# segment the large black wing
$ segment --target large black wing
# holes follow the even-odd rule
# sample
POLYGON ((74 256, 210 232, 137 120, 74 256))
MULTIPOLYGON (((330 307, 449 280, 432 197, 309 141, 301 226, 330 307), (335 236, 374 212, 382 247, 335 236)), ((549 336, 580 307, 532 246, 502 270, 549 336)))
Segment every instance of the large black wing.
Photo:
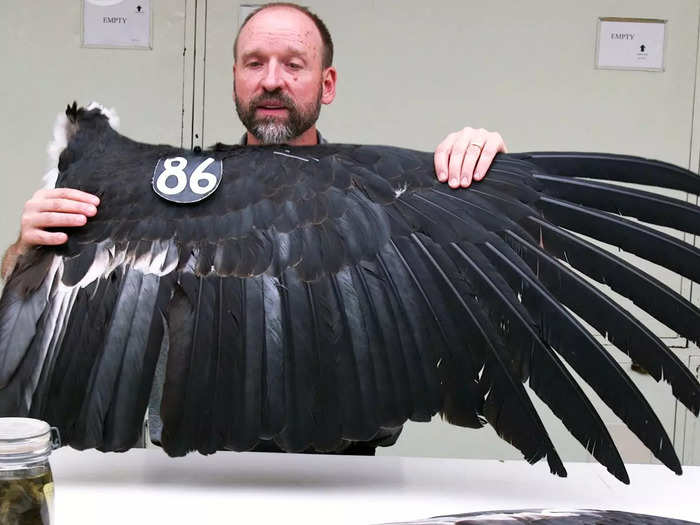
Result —
POLYGON ((340 145, 309 147, 218 147, 204 153, 223 164, 223 179, 214 194, 195 204, 171 204, 155 194, 150 185, 159 160, 186 155, 182 149, 136 143, 113 131, 100 111, 69 108, 72 136, 60 159, 58 185, 82 189, 102 197, 98 213, 86 226, 69 233, 67 246, 35 249, 14 270, 0 302, 0 414, 32 415, 58 426, 68 445, 125 451, 137 440, 149 396, 161 400, 162 445, 169 454, 252 449, 261 439, 272 439, 286 451, 335 450, 348 441, 365 441, 408 420, 427 421, 438 411, 453 424, 477 428, 488 422, 531 463, 546 457, 552 472, 564 476, 566 471, 523 385, 527 382, 580 442, 619 479, 628 482, 624 465, 601 419, 564 364, 562 358, 582 377, 663 463, 679 474, 682 469, 661 423, 627 375, 577 317, 584 319, 653 375, 670 383, 675 396, 697 415, 700 408, 700 385, 671 350, 641 323, 579 275, 578 271, 611 287, 690 340, 700 341, 700 310, 665 285, 571 232, 616 244, 700 283, 700 250, 620 214, 698 234, 700 208, 684 202, 586 179, 603 177, 672 187, 700 195, 700 178, 669 165, 629 157, 543 154, 501 155, 485 181, 466 191, 454 191, 436 182, 430 154, 395 148, 340 145))

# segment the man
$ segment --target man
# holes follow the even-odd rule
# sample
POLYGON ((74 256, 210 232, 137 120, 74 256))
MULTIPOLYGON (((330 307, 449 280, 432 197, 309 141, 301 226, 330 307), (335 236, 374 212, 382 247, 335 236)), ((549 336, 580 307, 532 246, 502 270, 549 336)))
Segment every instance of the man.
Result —
MULTIPOLYGON (((274 3, 263 6, 248 17, 239 31, 234 47, 234 98, 238 114, 247 130, 244 142, 252 145, 264 143, 286 143, 299 146, 318 144, 320 136, 315 124, 322 104, 329 104, 334 100, 337 72, 332 65, 333 44, 326 26, 317 16, 300 6, 288 3, 274 3)), ((21 228, 18 240, 8 248, 3 258, 0 274, 5 279, 14 267, 17 257, 35 245, 59 245, 68 241, 65 233, 45 229, 82 226, 97 213, 98 197, 73 189, 62 188, 40 190, 25 204, 21 218, 21 228)), ((462 130, 448 135, 435 150, 435 168, 438 179, 453 188, 465 188, 484 177, 496 153, 507 150, 500 134, 467 127, 462 130)))
MULTIPOLYGON (((333 43, 326 25, 314 14, 296 4, 274 3, 260 8, 246 18, 234 43, 234 97, 238 114, 247 131, 242 143, 251 144, 286 143, 299 146, 314 145, 323 140, 315 126, 322 104, 329 104, 334 100, 337 74, 333 65, 333 43)), ((506 150, 500 134, 466 128, 460 132, 448 135, 435 152, 435 170, 440 182, 448 181, 451 188, 468 187, 472 181, 482 179, 497 152, 506 150)), ((398 438, 402 427, 384 429, 370 442, 345 443, 339 452, 346 454, 373 455, 377 446, 391 446, 398 438)), ((255 450, 264 451, 280 451, 272 441, 262 441, 255 450)))
MULTIPOLYGON (((332 65, 333 47, 331 37, 324 23, 306 8, 290 3, 266 4, 254 12, 245 20, 234 43, 234 98, 237 112, 247 131, 241 142, 250 145, 284 143, 297 146, 315 145, 323 141, 316 126, 322 104, 330 104, 335 97, 337 73, 332 65)), ((80 226, 97 213, 99 198, 72 188, 39 190, 25 205, 21 220, 21 230, 19 240, 7 250, 2 262, 2 277, 10 274, 18 256, 34 245, 58 245, 67 242, 67 234, 60 232, 47 232, 45 228, 80 226)), ((446 137, 436 149, 434 160, 436 173, 441 182, 448 181, 451 188, 465 187, 483 178, 496 153, 507 150, 500 134, 467 127, 446 137)), ((376 446, 388 446, 396 442, 402 427, 385 429, 371 441, 364 443, 345 443, 338 452, 349 454, 374 454, 376 446)), ((272 441, 262 441, 255 451, 281 451, 272 441)), ((160 428, 156 417, 150 424, 155 428, 160 428)))

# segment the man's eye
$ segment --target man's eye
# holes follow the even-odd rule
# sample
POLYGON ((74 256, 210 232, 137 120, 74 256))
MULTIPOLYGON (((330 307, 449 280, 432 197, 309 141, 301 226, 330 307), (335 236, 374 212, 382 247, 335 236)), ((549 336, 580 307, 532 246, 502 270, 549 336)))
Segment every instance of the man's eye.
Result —
POLYGON ((288 64, 289 69, 298 70, 302 69, 303 66, 301 64, 292 62, 288 64))
POLYGON ((252 62, 248 62, 247 66, 255 68, 255 67, 259 67, 263 64, 261 62, 257 61, 250 61, 252 62))

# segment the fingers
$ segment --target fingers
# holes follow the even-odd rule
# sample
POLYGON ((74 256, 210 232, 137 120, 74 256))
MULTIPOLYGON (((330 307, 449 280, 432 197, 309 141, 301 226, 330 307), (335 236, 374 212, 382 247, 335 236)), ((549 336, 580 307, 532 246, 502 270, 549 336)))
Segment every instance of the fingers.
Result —
POLYGON ((66 188, 38 190, 25 205, 21 219, 20 244, 25 248, 35 245, 57 245, 67 242, 67 234, 60 232, 46 232, 45 228, 79 227, 86 224, 88 217, 94 216, 97 212, 97 206, 100 202, 97 196, 78 190, 66 188))
POLYGON ((87 216, 77 213, 66 213, 45 212, 41 213, 29 214, 22 220, 27 229, 39 228, 41 229, 51 227, 74 227, 83 226, 87 221, 87 216))
POLYGON ((452 186, 465 188, 470 186, 475 175, 475 169, 479 160, 486 141, 488 132, 486 130, 480 129, 471 134, 464 158, 463 163, 461 168, 459 186, 452 186))
POLYGON ((69 188, 52 188, 54 189, 43 190, 39 190, 45 192, 47 198, 56 198, 65 199, 87 203, 95 206, 99 205, 100 199, 95 195, 78 190, 69 188))
POLYGON ((26 233, 21 241, 27 246, 40 245, 58 245, 66 243, 68 239, 67 233, 59 232, 48 232, 38 229, 32 229, 26 233))
POLYGON ((64 210, 52 207, 57 203, 69 202, 72 203, 79 203, 88 206, 96 207, 100 201, 97 196, 78 190, 67 188, 54 188, 50 189, 44 189, 37 191, 27 203, 29 205, 35 205, 35 207, 40 208, 44 211, 64 211, 64 210))
POLYGON ((481 181, 486 174, 497 152, 506 152, 506 146, 500 134, 482 129, 475 129, 467 127, 460 131, 450 134, 437 146, 434 157, 435 171, 440 182, 448 181, 450 188, 466 187, 470 186, 473 180, 481 181))
POLYGON ((439 144, 435 151, 434 160, 435 172, 439 181, 442 182, 446 182, 448 178, 448 165, 450 153, 457 135, 457 133, 451 133, 439 144))
POLYGON ((78 201, 58 198, 56 199, 48 199, 38 202, 37 212, 59 212, 65 214, 81 214, 85 216, 93 216, 97 213, 97 209, 95 205, 78 201))
POLYGON ((458 133, 450 152, 448 164, 448 183, 451 188, 455 188, 459 187, 461 180, 462 168, 470 141, 472 135, 471 131, 467 132, 467 130, 471 130, 471 128, 466 128, 462 132, 458 133))
POLYGON ((484 178, 494 159, 497 153, 507 151, 504 141, 499 133, 494 132, 488 134, 473 175, 474 180, 479 181, 484 178))

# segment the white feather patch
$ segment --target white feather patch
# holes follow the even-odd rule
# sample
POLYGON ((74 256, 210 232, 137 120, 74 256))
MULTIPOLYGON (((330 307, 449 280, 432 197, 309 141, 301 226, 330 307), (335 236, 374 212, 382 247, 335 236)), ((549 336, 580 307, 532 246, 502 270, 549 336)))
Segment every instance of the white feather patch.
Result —
POLYGON ((101 113, 107 117, 110 125, 113 129, 118 130, 120 123, 120 119, 116 112, 114 108, 107 108, 97 102, 93 101, 87 106, 86 110, 91 110, 96 108, 100 110, 101 113))
POLYGON ((43 180, 43 188, 46 189, 55 188, 57 178, 59 172, 57 166, 56 168, 52 168, 44 175, 43 180))
POLYGON ((395 189, 395 197, 398 198, 407 190, 407 185, 405 182, 404 185, 397 189, 395 189))
POLYGON ((58 161, 61 153, 67 145, 72 125, 67 117, 65 113, 60 113, 57 117, 54 124, 52 139, 47 148, 47 152, 49 157, 49 170, 45 175, 43 179, 44 184, 44 188, 54 188, 58 174, 58 161))
MULTIPOLYGON (((57 117, 54 124, 52 139, 47 148, 47 152, 49 157, 49 171, 43 176, 43 189, 54 188, 58 175, 58 163, 60 155, 66 147, 68 142, 77 129, 75 124, 71 123, 66 115, 63 111, 57 117)), ((102 105, 96 102, 91 102, 86 109, 91 110, 97 108, 101 113, 107 117, 110 125, 113 129, 117 130, 121 121, 113 108, 106 108, 102 105)))

